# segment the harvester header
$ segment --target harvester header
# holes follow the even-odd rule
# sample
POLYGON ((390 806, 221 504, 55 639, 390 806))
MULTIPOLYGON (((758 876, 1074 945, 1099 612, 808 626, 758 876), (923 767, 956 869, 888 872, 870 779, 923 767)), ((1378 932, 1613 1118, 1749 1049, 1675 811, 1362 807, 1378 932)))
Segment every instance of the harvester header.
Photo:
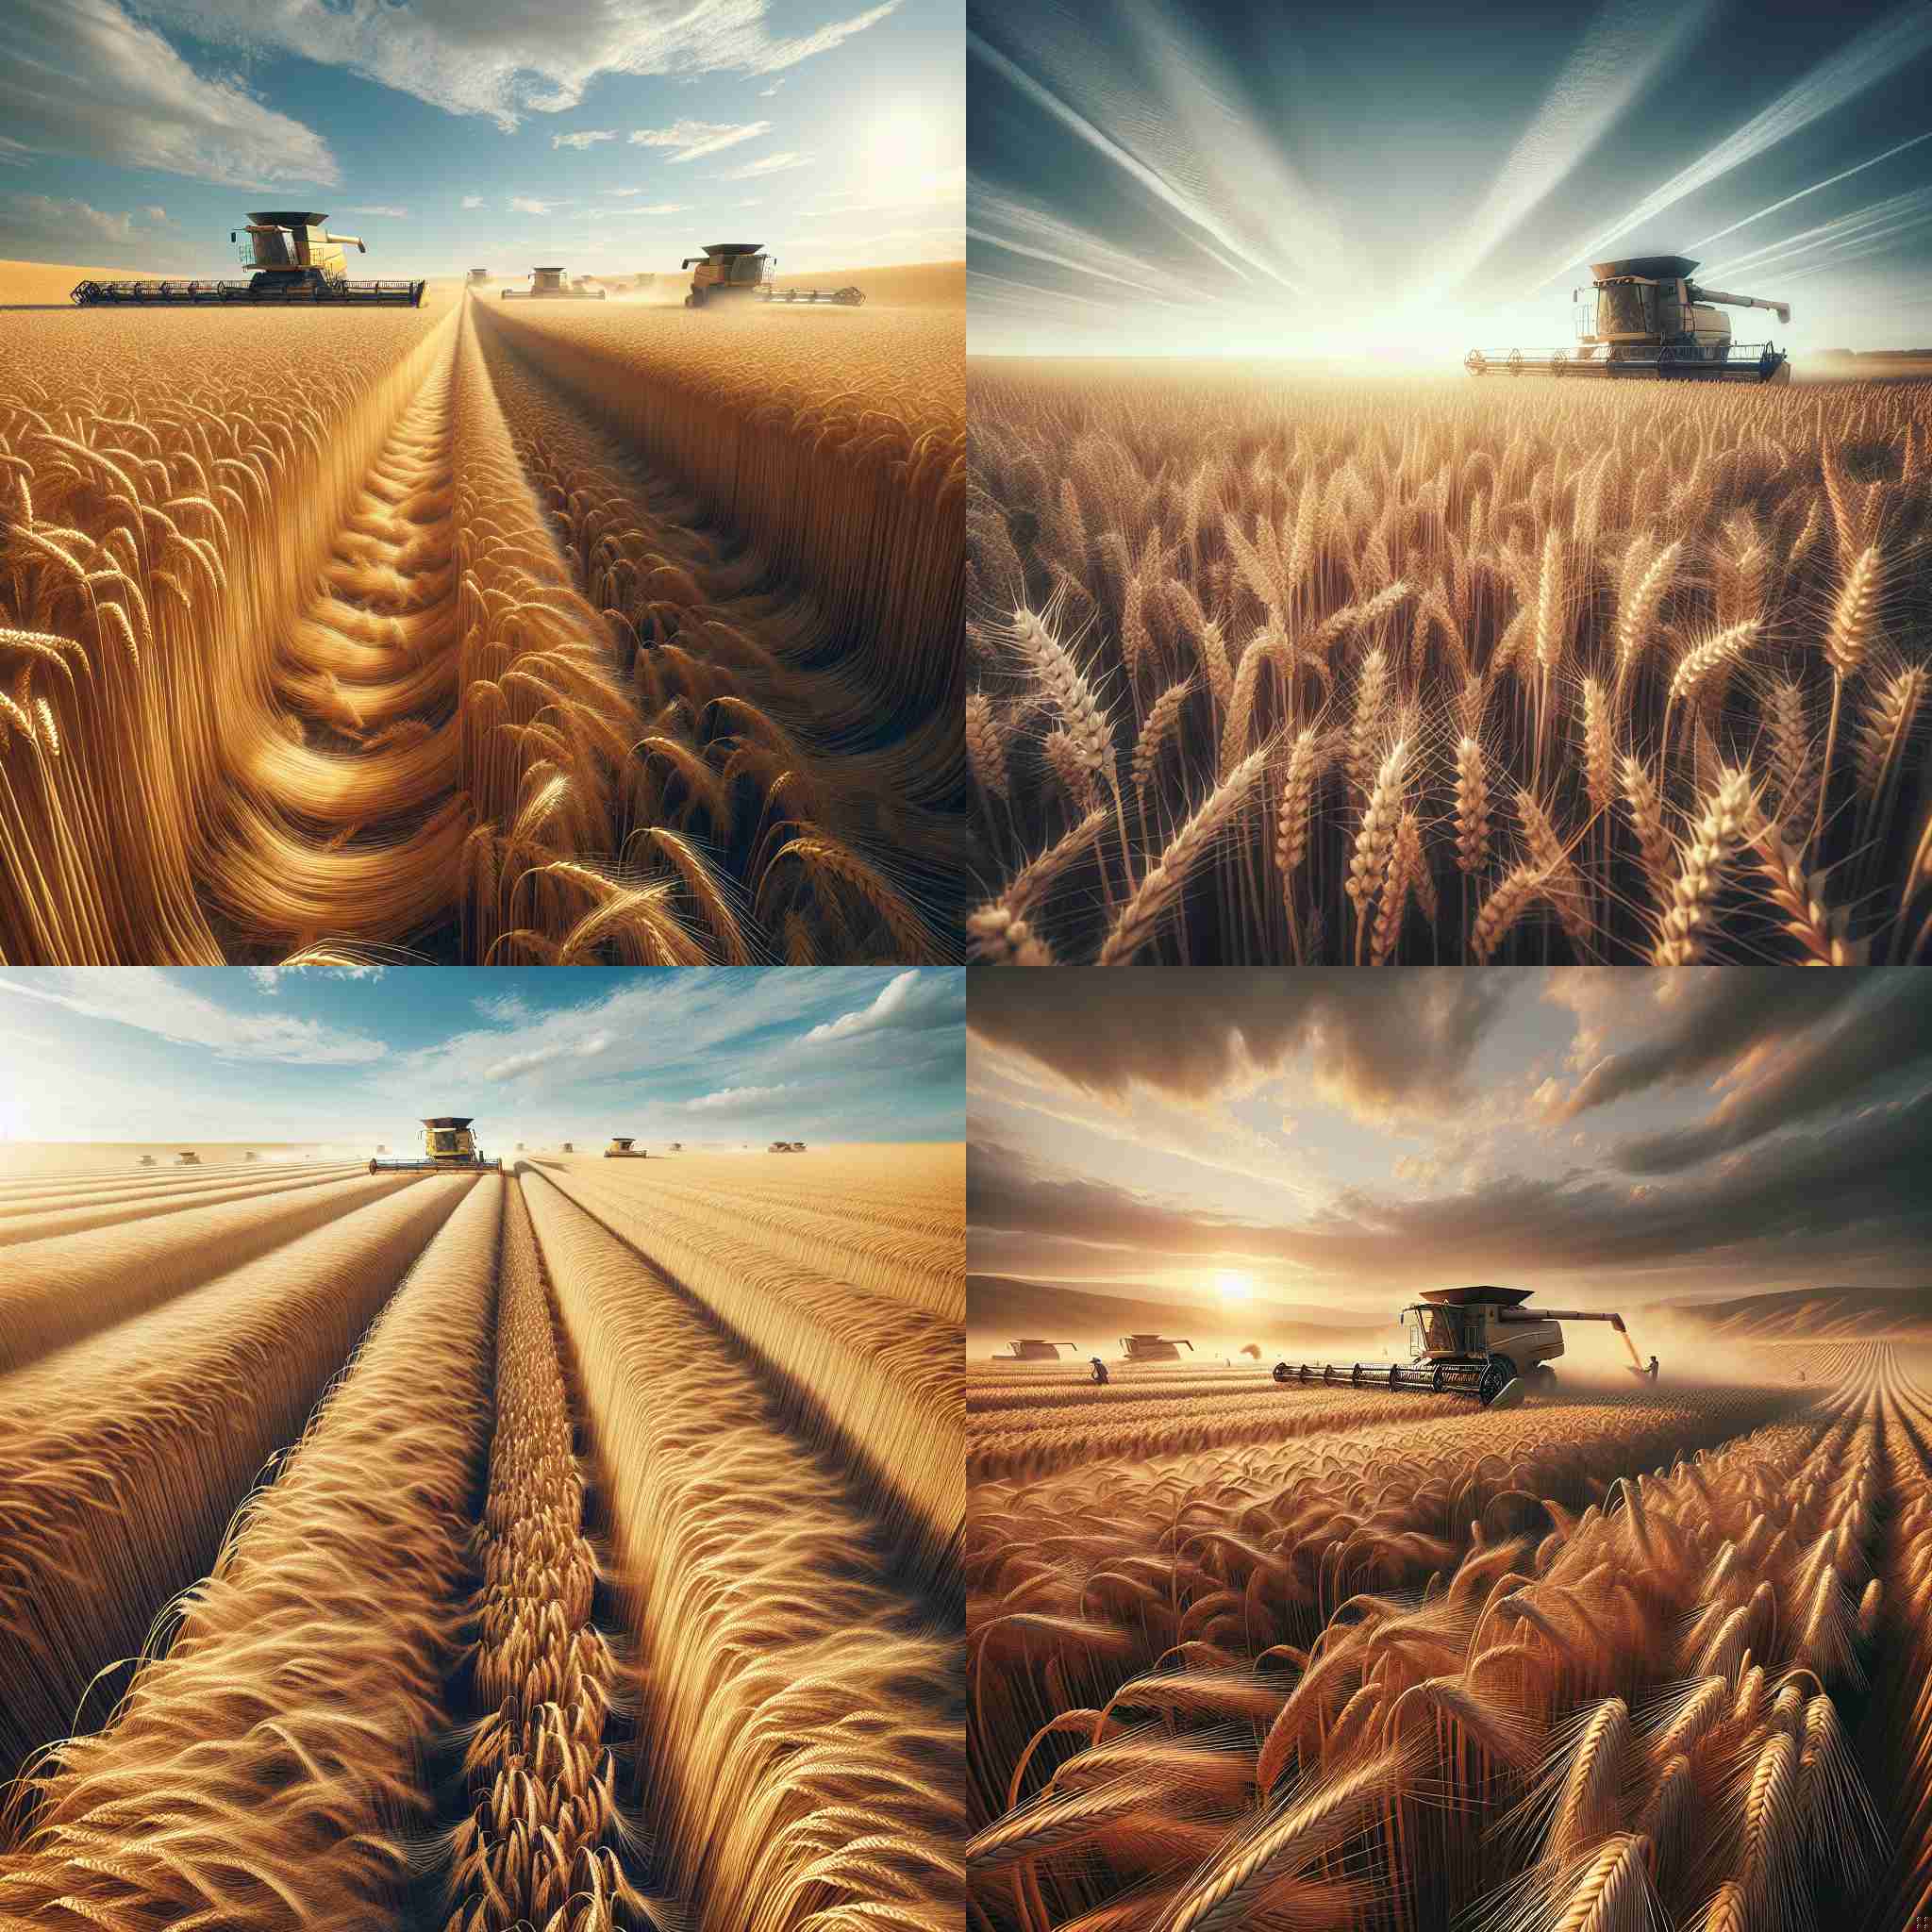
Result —
POLYGON ((348 278, 346 248, 367 253, 360 238, 328 232, 323 212, 274 210, 250 212, 244 228, 231 231, 231 243, 241 242, 242 262, 255 270, 248 279, 83 281, 71 293, 76 306, 178 306, 324 304, 420 307, 426 281, 348 278))
POLYGON ((1055 1342, 1038 1339, 1022 1339, 1008 1341, 1009 1353, 993 1355, 991 1358, 994 1362, 1024 1361, 1058 1362, 1058 1351, 1062 1348, 1077 1354, 1077 1344, 1071 1342, 1055 1342))
POLYGON ((414 1159, 372 1158, 367 1166, 370 1174, 405 1172, 501 1172, 502 1160, 486 1158, 470 1131, 473 1117, 424 1117, 424 1158, 414 1159))
POLYGON ((1427 1291, 1401 1316, 1408 1334, 1409 1358, 1407 1363, 1294 1364, 1278 1360, 1272 1374, 1275 1383, 1308 1382, 1473 1395, 1485 1407, 1516 1405, 1531 1388, 1549 1389, 1555 1384, 1554 1361, 1565 1352, 1559 1324, 1566 1322, 1606 1322, 1624 1339, 1633 1374, 1655 1380, 1658 1370, 1655 1355, 1647 1365, 1640 1361, 1621 1314, 1524 1307, 1532 1291, 1484 1285, 1427 1291))
POLYGON ((1464 361, 1471 374, 1627 376, 1767 382, 1790 380, 1789 357, 1772 341, 1735 345, 1724 308, 1765 308, 1789 325, 1790 305, 1779 299, 1738 294, 1703 286, 1692 280, 1695 259, 1661 255, 1592 263, 1593 301, 1575 290, 1575 349, 1471 350, 1464 361))

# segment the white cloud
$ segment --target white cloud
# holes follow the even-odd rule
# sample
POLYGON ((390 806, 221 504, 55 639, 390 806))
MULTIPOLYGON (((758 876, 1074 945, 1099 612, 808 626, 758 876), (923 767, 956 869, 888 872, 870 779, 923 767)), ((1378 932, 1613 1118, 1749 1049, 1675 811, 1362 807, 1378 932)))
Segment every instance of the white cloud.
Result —
POLYGON ((31 982, 0 976, 0 995, 13 994, 57 1006, 92 1021, 128 1026, 174 1041, 206 1049, 225 1059, 316 1065, 346 1065, 381 1060, 390 1049, 367 1036, 279 1013, 233 1011, 159 972, 131 972, 109 968, 76 968, 58 973, 42 972, 31 982))
POLYGON ((916 969, 908 969, 893 977, 880 991, 869 1007, 845 1013, 835 1020, 814 1026, 804 1037, 804 1043, 845 1040, 903 1023, 908 1017, 921 976, 916 969))
POLYGON ((768 98, 775 95, 784 83, 784 79, 782 76, 766 89, 759 92, 759 97, 768 98))
POLYGON ((566 1060, 594 1058, 606 1053, 613 1041, 608 1031, 599 1030, 580 1038, 565 1037, 506 1058, 482 1069, 482 1077, 492 1082, 512 1079, 536 1069, 566 1060))
POLYGON ((82 200, 56 198, 36 192, 0 196, 0 257, 46 260, 83 259, 111 265, 104 257, 139 258, 151 251, 149 238, 155 226, 172 225, 161 208, 149 207, 133 213, 114 213, 98 209, 82 200))
MULTIPOLYGON (((795 38, 774 37, 763 0, 553 0, 537 8, 510 0, 471 0, 468 5, 402 6, 380 0, 145 0, 144 11, 212 43, 277 49, 356 73, 457 114, 491 115, 507 133, 527 113, 557 113, 580 106, 589 85, 599 75, 672 76, 690 82, 708 73, 775 74, 833 48, 889 16, 900 2, 892 0, 795 38)), ((57 14, 63 0, 27 0, 57 14)))
POLYGON ((615 131, 599 130, 552 136, 553 150, 569 147, 582 152, 597 142, 615 141, 616 137, 615 131))
POLYGON ((541 216, 549 214, 560 205, 557 202, 524 196, 512 196, 508 203, 508 210, 541 216))
MULTIPOLYGON (((265 106, 235 74, 203 78, 152 25, 135 20, 112 0, 11 0, 0 16, 0 124, 8 127, 7 146, 26 143, 126 167, 156 170, 224 184, 257 186, 286 181, 337 185, 341 173, 325 139, 300 122, 265 106)), ((208 38, 231 39, 225 29, 208 38)))
POLYGON ((770 131, 771 123, 763 121, 742 124, 713 124, 691 120, 680 120, 668 128, 636 130, 629 136, 629 144, 676 149, 670 158, 675 164, 714 153, 770 131))
POLYGON ((145 205, 138 212, 153 225, 179 225, 171 223, 164 208, 157 205, 145 205))
POLYGON ((405 207, 386 205, 361 205, 346 208, 343 212, 348 214, 370 215, 393 219, 407 219, 409 210, 405 207))
POLYGON ((781 151, 715 177, 724 181, 736 181, 757 178, 810 165, 816 158, 812 155, 790 151, 781 151))
POLYGON ((23 143, 5 136, 0 136, 0 164, 22 166, 30 165, 26 158, 35 152, 23 143))
POLYGON ((740 1111, 757 1108, 775 1096, 797 1091, 798 1082, 784 1082, 767 1086, 747 1086, 723 1089, 682 1103, 686 1110, 740 1111))
POLYGON ((658 216, 686 211, 693 205, 661 203, 603 209, 599 211, 608 216, 658 216))
POLYGON ((481 195, 472 194, 462 197, 461 206, 464 209, 480 209, 484 204, 484 199, 481 195))

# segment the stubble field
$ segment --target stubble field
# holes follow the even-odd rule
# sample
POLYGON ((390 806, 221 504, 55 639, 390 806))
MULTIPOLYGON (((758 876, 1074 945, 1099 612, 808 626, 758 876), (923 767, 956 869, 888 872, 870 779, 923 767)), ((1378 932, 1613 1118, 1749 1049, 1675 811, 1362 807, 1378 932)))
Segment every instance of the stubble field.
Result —
POLYGON ((1745 387, 1466 378, 1457 383, 988 360, 972 369, 967 734, 988 891, 969 922, 974 957, 992 963, 1901 961, 1922 956, 1932 932, 1932 830, 1924 775, 1932 637, 1932 388, 1923 383, 1745 387))
POLYGON ((1181 1374, 1152 1373, 1084 1397, 1074 1372, 1022 1376, 1039 1402, 996 1369, 969 1374, 967 1429, 975 1459, 1035 1437, 1022 1472, 974 1477, 967 1530, 972 1924, 1011 1932, 1191 1932, 1241 1925, 1393 1932, 1467 1924, 1526 1932, 1740 1932, 1819 1924, 1890 1932, 1932 1907, 1932 1722, 1926 1607, 1932 1574, 1932 1350, 1844 1343, 1765 1384, 1545 1396, 1505 1413, 1449 1399, 1247 1385, 1221 1400, 1275 1426, 1203 1438, 1181 1374))
POLYGON ((828 1148, 791 1157, 532 1158, 501 1175, 375 1174, 346 1165, 22 1177, 0 1184, 0 1925, 513 1931, 627 1932, 657 1924, 730 1932, 937 1932, 963 1908, 959 1677, 963 1154, 958 1147, 828 1148))
POLYGON ((396 953, 448 963, 926 960, 955 956, 967 836, 958 717, 964 436, 959 314, 937 304, 724 314, 629 303, 511 305, 435 286, 419 311, 142 310, 8 314, 0 405, 0 956, 11 963, 245 963, 396 953))

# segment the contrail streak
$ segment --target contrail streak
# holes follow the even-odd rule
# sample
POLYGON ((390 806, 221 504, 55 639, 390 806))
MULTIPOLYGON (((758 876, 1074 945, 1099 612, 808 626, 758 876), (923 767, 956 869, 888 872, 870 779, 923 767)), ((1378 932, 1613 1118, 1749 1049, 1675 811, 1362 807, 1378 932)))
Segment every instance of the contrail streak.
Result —
POLYGON ((1417 299, 1425 302, 1463 284, 1498 243, 1574 169, 1659 68, 1708 17, 1713 0, 1700 0, 1658 20, 1657 8, 1639 0, 1611 0, 1565 66, 1528 129, 1520 137, 1483 202, 1466 225, 1459 225, 1457 244, 1432 269, 1417 299))
POLYGON ((1774 103, 1657 189, 1622 217, 1563 251, 1530 286, 1540 290, 1683 198, 1778 143, 1850 100, 1932 48, 1932 6, 1914 0, 1860 35, 1850 45, 1790 88, 1774 103))
POLYGON ((1860 163, 1773 204, 1710 235, 1687 243, 1687 249, 1697 249, 1731 234, 1743 226, 1790 206, 1796 201, 1829 187, 1932 138, 1932 129, 1902 142, 1867 161, 1860 163))
POLYGON ((1150 168, 1127 152, 969 28, 967 38, 970 50, 1083 141, 1116 164, 1170 208, 1214 238, 1224 248, 1292 292, 1303 293, 1303 288, 1269 262, 1254 255, 1202 208, 1198 208, 1150 168))
POLYGON ((1740 271, 1753 275, 1862 235, 1864 231, 1903 217, 1908 217, 1932 205, 1932 188, 1909 191, 1864 207, 1706 271, 1704 278, 1711 282, 1729 278, 1740 271))

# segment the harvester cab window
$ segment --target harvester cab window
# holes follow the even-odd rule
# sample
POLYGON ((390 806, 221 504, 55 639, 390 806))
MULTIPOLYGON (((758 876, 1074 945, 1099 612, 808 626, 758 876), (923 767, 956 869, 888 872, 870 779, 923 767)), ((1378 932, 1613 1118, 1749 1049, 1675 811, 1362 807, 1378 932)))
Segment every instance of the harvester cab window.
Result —
POLYGON ((257 245, 256 258, 258 263, 271 266, 293 266, 290 237, 285 230, 261 228, 255 231, 257 245))
POLYGON ((1464 1341, 1460 1311, 1431 1307, 1414 1310, 1411 1317, 1412 1341, 1417 1355, 1437 1352, 1456 1353, 1464 1351, 1464 1341))
POLYGON ((434 1136, 434 1147, 437 1152, 455 1152, 457 1147, 457 1134, 449 1131, 435 1131, 434 1136))
POLYGON ((1636 283, 1610 283, 1601 288, 1599 308, 1600 334, 1649 334, 1651 327, 1646 288, 1636 283))

